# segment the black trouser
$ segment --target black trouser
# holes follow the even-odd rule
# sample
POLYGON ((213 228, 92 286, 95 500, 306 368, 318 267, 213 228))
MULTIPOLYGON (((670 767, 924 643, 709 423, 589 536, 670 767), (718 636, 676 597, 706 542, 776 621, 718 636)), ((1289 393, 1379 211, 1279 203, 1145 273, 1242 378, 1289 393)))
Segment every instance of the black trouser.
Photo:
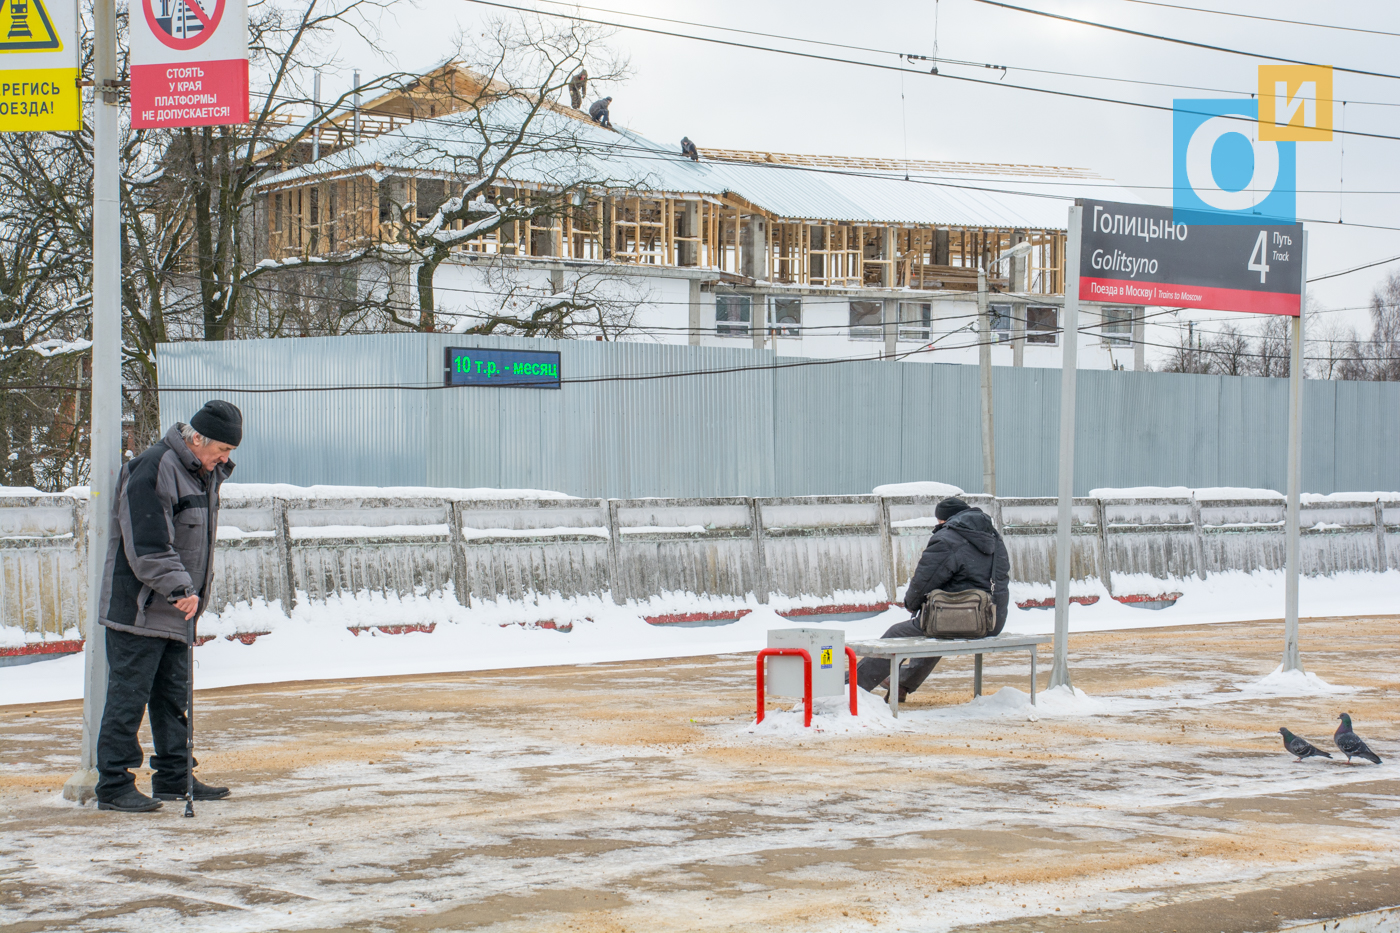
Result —
MULTIPOLYGON (((908 692, 914 692, 932 672, 940 659, 936 657, 909 659, 902 664, 898 683, 908 692)), ((890 660, 886 658, 867 657, 860 660, 857 670, 858 683, 861 688, 870 691, 876 689, 890 674, 890 660)), ((924 637, 924 633, 917 618, 892 625, 882 637, 886 638, 907 637, 924 637)))
POLYGON ((112 801, 135 787, 135 779, 128 769, 140 767, 144 757, 137 735, 145 711, 149 709, 155 752, 149 761, 154 770, 153 789, 183 793, 186 781, 187 698, 189 673, 187 644, 167 638, 138 635, 106 628, 108 687, 97 747, 99 778, 95 793, 100 801, 112 801))

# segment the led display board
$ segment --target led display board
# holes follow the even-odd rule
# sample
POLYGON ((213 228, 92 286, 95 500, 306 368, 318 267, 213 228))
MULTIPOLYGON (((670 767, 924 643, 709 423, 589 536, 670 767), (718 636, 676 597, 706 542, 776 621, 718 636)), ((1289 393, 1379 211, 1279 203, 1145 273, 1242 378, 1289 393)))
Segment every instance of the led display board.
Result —
POLYGON ((444 384, 448 386, 474 386, 560 389, 560 352, 477 348, 452 348, 445 349, 444 384))

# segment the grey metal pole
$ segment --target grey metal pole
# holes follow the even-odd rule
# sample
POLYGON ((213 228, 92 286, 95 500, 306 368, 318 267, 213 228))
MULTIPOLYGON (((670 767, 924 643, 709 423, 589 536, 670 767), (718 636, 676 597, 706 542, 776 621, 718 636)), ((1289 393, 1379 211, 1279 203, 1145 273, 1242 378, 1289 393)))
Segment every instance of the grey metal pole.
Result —
POLYGON ((1305 312, 1308 235, 1304 231, 1302 246, 1302 280, 1299 313, 1291 322, 1291 355, 1289 393, 1289 419, 1287 485, 1285 593, 1285 645, 1282 666, 1285 671, 1304 671, 1300 658, 1298 629, 1299 621, 1300 499, 1301 495, 1301 418, 1303 379, 1303 316, 1305 312))
POLYGON ((110 530, 110 510, 121 465, 121 359, 119 163, 119 92, 117 82, 116 21, 114 0, 94 0, 93 209, 93 298, 89 501, 86 567, 85 668, 82 742, 79 769, 64 785, 63 796, 82 803, 94 797, 97 778, 96 748, 107 688, 107 664, 103 631, 97 622, 100 590, 110 530))
POLYGON ((318 70, 314 75, 313 88, 313 118, 312 141, 312 162, 318 161, 320 156, 320 120, 321 82, 321 74, 318 70))
POLYGON ((361 118, 360 114, 361 102, 361 95, 359 90, 360 84, 360 72, 356 69, 353 73, 354 92, 353 99, 353 138, 356 145, 359 143, 361 134, 361 118))
POLYGON ((982 492, 986 495, 996 496, 995 459, 993 417, 991 342, 991 329, 987 289, 987 277, 985 267, 979 263, 978 274, 979 360, 983 478, 982 492))
POLYGON ((1056 552, 1055 619, 1052 667, 1049 682, 1050 688, 1071 685, 1068 663, 1068 620, 1071 574, 1072 520, 1074 465, 1079 289, 1082 207, 1076 204, 1069 209, 1064 302, 1062 329, 1063 350, 1061 380, 1058 526, 1056 552))

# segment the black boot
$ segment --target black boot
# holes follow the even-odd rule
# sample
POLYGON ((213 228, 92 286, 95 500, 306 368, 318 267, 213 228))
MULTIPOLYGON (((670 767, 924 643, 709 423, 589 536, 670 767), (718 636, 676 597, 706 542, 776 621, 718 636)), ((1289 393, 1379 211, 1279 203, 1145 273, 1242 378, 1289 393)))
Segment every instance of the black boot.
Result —
MULTIPOLYGON (((193 799, 197 801, 204 801, 224 799, 230 795, 230 788, 210 786, 195 778, 193 792, 193 799)), ((178 786, 178 790, 173 790, 163 783, 157 786, 153 781, 153 796, 159 800, 184 800, 186 795, 185 783, 181 782, 178 786)))
POLYGON ((146 796, 133 787, 122 795, 111 800, 98 800, 98 810, 110 810, 124 812, 148 812, 160 809, 163 805, 160 801, 146 796))

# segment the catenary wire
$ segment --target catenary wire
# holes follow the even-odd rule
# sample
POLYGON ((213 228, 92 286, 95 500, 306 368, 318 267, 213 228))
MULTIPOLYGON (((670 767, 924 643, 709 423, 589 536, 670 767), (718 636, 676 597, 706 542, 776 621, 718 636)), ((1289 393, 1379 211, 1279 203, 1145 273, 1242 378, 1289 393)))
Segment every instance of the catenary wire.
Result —
MULTIPOLYGON (((647 27, 594 19, 544 10, 524 8, 491 0, 461 0, 466 2, 509 10, 570 19, 610 27, 809 59, 946 79, 990 87, 1011 89, 1046 95, 1160 111, 1218 117, 1245 123, 1257 123, 1257 118, 1183 110, 1170 106, 1039 87, 973 78, 968 76, 909 69, 897 66, 787 49, 774 48, 712 37, 698 36, 647 27)), ((1397 136, 1348 129, 1347 135, 1393 141, 1400 140, 1397 136)), ((1400 79, 1400 75, 1379 74, 1380 77, 1392 77, 1400 79)), ((1004 4, 995 4, 1019 10, 1004 4)), ((994 0, 977 0, 989 3, 994 0)))
POLYGON ((974 0, 979 3, 1023 13, 1089 26, 1128 35, 1245 57, 1283 62, 1290 64, 1320 67, 1330 67, 1334 70, 1364 76, 1400 80, 1400 75, 1366 70, 1337 65, 1329 66, 1314 62, 1254 52, 1250 52, 1132 29, 1015 5, 996 0, 974 0))
MULTIPOLYGON (((733 27, 569 3, 564 0, 537 0, 551 5, 685 26, 806 44, 893 56, 900 58, 989 69, 1023 71, 1029 73, 1160 87, 1253 97, 1253 92, 1213 87, 1088 74, 1030 67, 1022 65, 1007 65, 941 57, 936 54, 931 56, 915 55, 898 51, 745 29, 733 27)), ((1389 101, 1350 101, 1352 103, 1396 108, 1400 103, 1389 101)))
POLYGON ((1224 10, 1203 8, 1160 2, 1156 0, 1121 0, 1119 1, 1142 5, 1176 10, 1238 18, 1312 28, 1318 28, 1393 37, 1400 37, 1400 33, 1394 32, 1333 24, 1300 21, 1224 10))

